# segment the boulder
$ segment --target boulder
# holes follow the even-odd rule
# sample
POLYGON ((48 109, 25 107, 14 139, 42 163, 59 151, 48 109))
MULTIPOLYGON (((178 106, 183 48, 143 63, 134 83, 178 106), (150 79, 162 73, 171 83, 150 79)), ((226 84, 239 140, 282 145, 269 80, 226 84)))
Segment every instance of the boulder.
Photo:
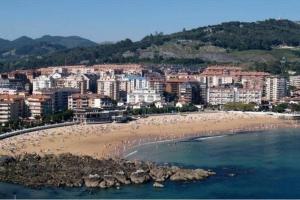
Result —
POLYGON ((97 174, 90 174, 89 176, 84 178, 84 182, 86 187, 98 187, 101 180, 100 176, 97 174))
POLYGON ((170 175, 169 171, 165 168, 161 167, 155 167, 150 170, 150 175, 153 180, 157 182, 163 182, 167 179, 168 179, 170 175))
POLYGON ((123 184, 127 185, 131 183, 126 176, 124 172, 122 173, 116 173, 114 176, 116 180, 122 184, 123 184))
POLYGON ((106 187, 106 182, 105 181, 101 181, 99 185, 100 188, 105 189, 106 187))
POLYGON ((147 182, 150 180, 150 176, 143 170, 138 170, 136 171, 132 173, 131 172, 130 178, 131 182, 137 184, 139 184, 147 182))
POLYGON ((104 176, 104 180, 106 184, 106 188, 107 186, 108 188, 114 186, 117 182, 117 181, 113 176, 109 175, 110 176, 104 176))
POLYGON ((98 187, 99 185, 100 180, 88 179, 84 179, 85 185, 87 187, 98 187))

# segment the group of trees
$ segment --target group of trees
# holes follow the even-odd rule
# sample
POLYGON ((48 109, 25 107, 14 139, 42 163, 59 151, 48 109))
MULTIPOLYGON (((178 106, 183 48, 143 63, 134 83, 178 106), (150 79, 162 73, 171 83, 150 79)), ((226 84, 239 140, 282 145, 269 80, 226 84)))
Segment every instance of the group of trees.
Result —
POLYGON ((241 103, 237 103, 231 102, 233 103, 228 103, 223 106, 223 109, 227 111, 254 111, 258 110, 263 111, 269 111, 281 113, 288 111, 293 112, 300 112, 300 106, 299 104, 291 103, 292 104, 286 103, 281 103, 273 106, 272 109, 269 109, 265 107, 264 108, 262 107, 258 108, 257 109, 256 104, 252 103, 247 104, 241 103))
POLYGON ((288 111, 295 112, 300 112, 300 105, 298 104, 291 103, 291 104, 286 103, 282 103, 280 104, 279 104, 273 107, 272 110, 274 112, 282 113, 288 110, 288 111))
POLYGON ((229 102, 231 103, 226 103, 223 108, 225 110, 230 111, 228 110, 237 111, 255 111, 255 106, 257 105, 253 103, 245 104, 247 103, 233 102, 229 102))

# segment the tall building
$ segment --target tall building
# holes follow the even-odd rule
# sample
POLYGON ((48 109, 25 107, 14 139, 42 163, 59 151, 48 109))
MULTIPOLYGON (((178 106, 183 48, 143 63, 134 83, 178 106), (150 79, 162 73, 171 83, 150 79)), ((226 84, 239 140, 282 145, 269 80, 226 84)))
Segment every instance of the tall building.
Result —
POLYGON ((287 95, 287 81, 285 78, 277 76, 270 76, 266 78, 266 100, 275 102, 279 100, 287 95))
POLYGON ((50 96, 42 95, 31 95, 33 96, 28 96, 25 101, 26 104, 28 108, 28 113, 31 118, 39 117, 43 117, 49 115, 53 113, 53 102, 51 97, 50 96))
POLYGON ((117 77, 113 76, 113 77, 108 76, 110 77, 101 77, 97 82, 97 93, 103 96, 107 96, 114 100, 119 100, 119 93, 120 83, 117 77))
POLYGON ((22 117, 24 117, 24 97, 17 95, 0 95, 0 123, 2 123, 2 124, 11 120, 16 120, 22 117))
POLYGON ((12 100, 0 100, 0 123, 3 124, 10 121, 10 120, 14 120, 18 119, 18 107, 16 103, 12 100))
POLYGON ((187 104, 188 103, 192 103, 192 85, 190 83, 186 82, 187 83, 183 83, 179 84, 179 90, 178 97, 178 101, 181 103, 187 104))
POLYGON ((68 109, 68 96, 72 95, 73 94, 80 93, 80 89, 76 88, 53 88, 51 89, 46 89, 35 91, 33 91, 33 95, 38 95, 47 96, 51 97, 53 104, 53 111, 56 112, 64 111, 68 109))

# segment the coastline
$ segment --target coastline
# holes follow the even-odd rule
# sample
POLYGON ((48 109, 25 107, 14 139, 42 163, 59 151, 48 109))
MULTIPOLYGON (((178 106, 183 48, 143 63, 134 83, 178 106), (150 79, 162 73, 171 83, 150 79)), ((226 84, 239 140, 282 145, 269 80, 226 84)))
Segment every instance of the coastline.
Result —
POLYGON ((280 119, 269 115, 258 115, 247 113, 233 113, 225 112, 207 113, 203 113, 192 113, 180 115, 175 115, 153 116, 141 119, 125 124, 118 124, 114 123, 108 124, 86 125, 76 125, 68 127, 62 127, 33 132, 8 138, 0 141, 0 155, 17 155, 29 153, 36 153, 40 155, 53 154, 58 155, 64 153, 69 153, 80 156, 87 155, 98 159, 109 158, 124 157, 131 150, 145 144, 161 142, 169 142, 194 138, 237 134, 241 132, 247 132, 278 128, 286 128, 299 127, 293 121, 280 119))

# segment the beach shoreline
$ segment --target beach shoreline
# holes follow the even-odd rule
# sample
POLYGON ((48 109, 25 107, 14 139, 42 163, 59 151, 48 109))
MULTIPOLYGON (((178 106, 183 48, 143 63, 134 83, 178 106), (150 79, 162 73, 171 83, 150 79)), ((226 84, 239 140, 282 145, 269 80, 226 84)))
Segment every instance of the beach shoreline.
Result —
POLYGON ((299 127, 294 121, 279 119, 273 116, 267 115, 257 115, 249 113, 234 113, 224 112, 204 113, 195 113, 159 116, 152 116, 123 124, 112 123, 110 124, 76 125, 68 127, 62 127, 33 132, 8 138, 0 141, 0 155, 10 155, 14 156, 29 153, 35 153, 40 155, 53 154, 58 155, 64 153, 69 153, 80 156, 87 155, 99 159, 105 158, 126 157, 126 153, 135 148, 141 145, 166 141, 170 142, 192 138, 237 134, 243 132, 259 131, 280 128, 286 128, 299 127))

